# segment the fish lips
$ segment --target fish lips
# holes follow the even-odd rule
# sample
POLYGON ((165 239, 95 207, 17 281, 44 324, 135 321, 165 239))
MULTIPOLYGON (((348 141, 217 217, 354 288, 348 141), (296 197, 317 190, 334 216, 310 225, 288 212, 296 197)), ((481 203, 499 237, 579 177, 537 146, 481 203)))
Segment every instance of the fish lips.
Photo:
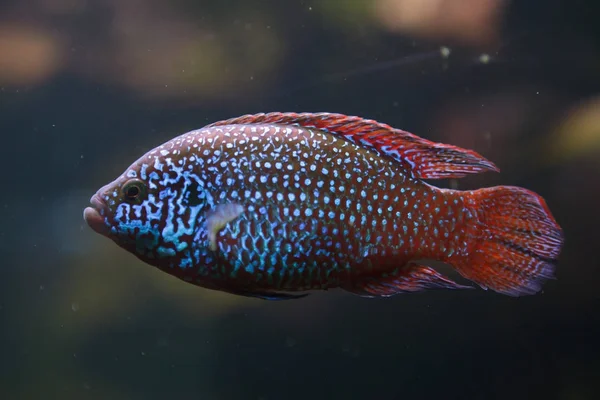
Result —
POLYGON ((108 208, 105 203, 99 195, 95 194, 90 200, 91 207, 87 207, 84 209, 83 216, 84 219, 90 228, 96 232, 102 235, 107 236, 109 232, 109 229, 105 222, 105 216, 108 208))

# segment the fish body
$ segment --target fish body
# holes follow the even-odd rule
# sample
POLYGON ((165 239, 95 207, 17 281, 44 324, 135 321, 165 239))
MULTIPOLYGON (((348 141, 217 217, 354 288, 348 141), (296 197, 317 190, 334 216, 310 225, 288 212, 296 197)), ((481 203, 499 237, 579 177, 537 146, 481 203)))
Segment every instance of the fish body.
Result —
POLYGON ((373 297, 438 288, 468 289, 421 263, 426 258, 450 263, 463 277, 501 293, 514 296, 537 293, 545 280, 551 278, 563 241, 562 232, 541 197, 525 189, 505 186, 469 191, 441 189, 426 183, 424 179, 458 178, 471 173, 497 170, 496 166, 475 152, 429 141, 372 120, 327 113, 274 113, 250 115, 221 121, 177 137, 152 150, 133 163, 120 177, 97 191, 83 215, 90 226, 142 260, 180 279, 206 288, 266 299, 285 299, 305 296, 294 292, 339 287, 362 296, 373 297))

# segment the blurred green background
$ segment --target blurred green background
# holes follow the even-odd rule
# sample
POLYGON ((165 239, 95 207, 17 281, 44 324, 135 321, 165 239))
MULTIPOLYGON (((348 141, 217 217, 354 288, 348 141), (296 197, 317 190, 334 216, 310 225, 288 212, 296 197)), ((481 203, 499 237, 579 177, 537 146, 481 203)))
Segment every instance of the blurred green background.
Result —
POLYGON ((598 8, 592 1, 414 0, 171 0, 4 0, 0 5, 0 112, 1 154, 0 241, 0 399, 427 399, 600 399, 600 258, 598 252, 600 217, 600 66, 598 8), (463 189, 504 184, 524 186, 544 196, 567 237, 555 280, 538 296, 515 299, 483 291, 419 293, 382 300, 362 299, 343 292, 316 293, 301 301, 265 302, 213 292, 189 285, 147 266, 84 226, 82 212, 94 190, 113 179, 139 155, 174 136, 218 120, 248 113, 273 111, 330 111, 373 118, 433 140, 474 149, 495 162, 503 171, 442 184, 463 189))

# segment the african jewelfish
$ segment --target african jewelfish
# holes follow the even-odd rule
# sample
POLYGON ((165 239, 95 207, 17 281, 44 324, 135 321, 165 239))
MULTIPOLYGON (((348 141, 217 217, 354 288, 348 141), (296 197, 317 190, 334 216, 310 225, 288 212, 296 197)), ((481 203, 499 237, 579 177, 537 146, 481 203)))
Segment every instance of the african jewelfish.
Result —
POLYGON ((457 283, 422 263, 426 258, 446 262, 465 278, 485 289, 512 296, 535 294, 546 280, 554 277, 555 266, 564 241, 563 234, 542 197, 521 187, 501 186, 465 191, 436 188, 423 180, 454 178, 486 171, 499 171, 495 165, 474 151, 430 141, 371 119, 328 113, 263 113, 224 120, 176 137, 141 156, 114 181, 96 191, 83 215, 90 227, 149 264, 194 285, 229 293, 272 300, 302 298, 308 290, 339 288, 366 297, 382 297, 437 288, 454 289, 473 288, 457 283))

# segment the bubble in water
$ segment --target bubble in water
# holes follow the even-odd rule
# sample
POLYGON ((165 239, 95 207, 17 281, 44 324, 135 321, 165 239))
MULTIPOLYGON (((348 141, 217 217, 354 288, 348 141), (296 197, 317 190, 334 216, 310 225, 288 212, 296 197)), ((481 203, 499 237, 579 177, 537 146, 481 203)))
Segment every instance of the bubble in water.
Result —
POLYGON ((449 57, 451 53, 451 49, 450 48, 446 46, 442 46, 440 49, 440 53, 444 59, 449 57))

